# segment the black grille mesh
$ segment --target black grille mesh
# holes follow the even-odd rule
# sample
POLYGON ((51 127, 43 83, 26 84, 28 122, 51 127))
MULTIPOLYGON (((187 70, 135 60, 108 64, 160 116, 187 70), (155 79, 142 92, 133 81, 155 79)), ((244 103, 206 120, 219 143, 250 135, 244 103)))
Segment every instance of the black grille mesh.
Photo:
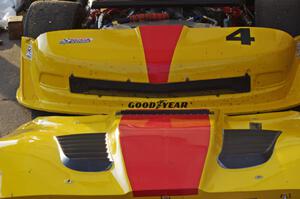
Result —
POLYGON ((198 80, 182 82, 171 83, 155 84, 146 83, 128 82, 113 81, 92 79, 77 77, 72 75, 69 77, 70 91, 73 93, 93 95, 106 96, 136 97, 157 98, 182 97, 200 96, 207 95, 219 95, 226 94, 245 93, 251 91, 251 78, 247 73, 243 76, 226 78, 203 80, 198 80))

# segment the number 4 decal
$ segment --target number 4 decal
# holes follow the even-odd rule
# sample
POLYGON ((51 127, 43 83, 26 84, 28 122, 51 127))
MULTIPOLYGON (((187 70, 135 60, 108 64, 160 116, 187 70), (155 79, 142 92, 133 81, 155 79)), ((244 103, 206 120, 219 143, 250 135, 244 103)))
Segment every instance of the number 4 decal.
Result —
POLYGON ((249 28, 241 28, 227 36, 226 39, 228 41, 241 41, 241 44, 244 45, 250 45, 252 44, 250 43, 255 41, 255 38, 253 37, 251 37, 250 30, 249 28))

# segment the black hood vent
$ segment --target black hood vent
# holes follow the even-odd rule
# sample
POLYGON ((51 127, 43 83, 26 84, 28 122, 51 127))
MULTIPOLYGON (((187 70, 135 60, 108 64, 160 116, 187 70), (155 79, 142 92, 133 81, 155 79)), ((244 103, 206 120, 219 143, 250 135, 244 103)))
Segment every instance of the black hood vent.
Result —
POLYGON ((239 130, 235 129, 229 129, 224 131, 223 147, 218 160, 220 165, 225 168, 232 169, 238 169, 251 167, 260 165, 268 161, 271 157, 277 140, 281 133, 280 131, 265 130, 259 129, 243 129, 239 130))
POLYGON ((65 166, 71 169, 86 172, 94 172, 105 171, 110 169, 112 165, 112 161, 109 154, 106 142, 106 133, 94 133, 90 134, 80 134, 61 136, 57 136, 56 138, 58 142, 61 160, 65 166))

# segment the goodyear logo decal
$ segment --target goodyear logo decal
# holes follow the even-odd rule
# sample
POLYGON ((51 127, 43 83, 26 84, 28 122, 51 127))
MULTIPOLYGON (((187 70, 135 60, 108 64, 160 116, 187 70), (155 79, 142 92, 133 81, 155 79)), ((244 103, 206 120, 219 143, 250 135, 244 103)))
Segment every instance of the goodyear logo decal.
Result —
POLYGON ((181 108, 188 108, 188 102, 172 102, 165 100, 159 100, 161 101, 153 102, 131 102, 128 104, 128 108, 132 108, 139 109, 139 108, 144 109, 164 109, 181 108))

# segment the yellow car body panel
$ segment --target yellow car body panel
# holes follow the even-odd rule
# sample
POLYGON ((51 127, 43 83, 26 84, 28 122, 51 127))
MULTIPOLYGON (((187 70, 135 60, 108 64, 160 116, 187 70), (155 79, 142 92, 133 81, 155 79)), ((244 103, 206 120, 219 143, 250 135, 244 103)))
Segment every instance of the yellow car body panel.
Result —
MULTIPOLYGON (((168 97, 163 98, 158 97, 118 96, 103 96, 71 92, 69 79, 72 75, 93 80, 102 80, 141 83, 150 83, 147 70, 147 66, 140 28, 119 30, 73 30, 49 32, 41 35, 36 39, 22 37, 21 77, 20 86, 17 93, 17 98, 20 103, 30 108, 44 111, 74 114, 109 114, 120 110, 137 108, 129 105, 132 103, 158 103, 162 100, 166 103, 188 103, 184 108, 195 109, 221 109, 225 113, 232 114, 280 110, 295 107, 300 104, 300 74, 299 69, 300 60, 296 53, 297 39, 292 38, 289 34, 278 30, 259 28, 249 28, 251 35, 255 40, 249 45, 242 45, 240 41, 225 40, 231 34, 240 28, 193 28, 183 27, 182 31, 176 46, 170 67, 167 84, 190 81, 208 80, 237 77, 249 75, 251 79, 251 92, 230 94, 168 97), (64 44, 63 42, 69 38, 86 40, 85 43, 64 44)), ((173 108, 182 108, 180 105, 173 108)))
MULTIPOLYGON (((120 145, 119 127, 121 115, 65 117, 50 117, 38 118, 33 121, 18 128, 13 134, 1 139, 0 148, 1 198, 84 198, 133 198, 131 186, 127 176, 127 172, 122 151, 120 145), (108 171, 100 172, 80 172, 68 168, 60 161, 58 144, 55 140, 55 136, 94 133, 106 132, 108 136, 108 147, 114 163, 108 171)), ((204 169, 198 188, 198 195, 170 196, 172 198, 182 198, 229 199, 257 198, 261 199, 278 198, 300 198, 300 175, 298 171, 300 166, 300 137, 299 130, 300 114, 293 111, 241 116, 225 116, 222 111, 215 110, 209 116, 211 128, 210 143, 204 169), (262 123, 263 129, 283 131, 277 141, 271 158, 266 162, 257 166, 240 169, 228 169, 221 166, 217 160, 220 153, 223 140, 222 129, 249 129, 249 122, 262 123)), ((184 125, 190 122, 189 120, 173 121, 177 125, 184 125)), ((161 198, 161 196, 143 198, 161 198)))

